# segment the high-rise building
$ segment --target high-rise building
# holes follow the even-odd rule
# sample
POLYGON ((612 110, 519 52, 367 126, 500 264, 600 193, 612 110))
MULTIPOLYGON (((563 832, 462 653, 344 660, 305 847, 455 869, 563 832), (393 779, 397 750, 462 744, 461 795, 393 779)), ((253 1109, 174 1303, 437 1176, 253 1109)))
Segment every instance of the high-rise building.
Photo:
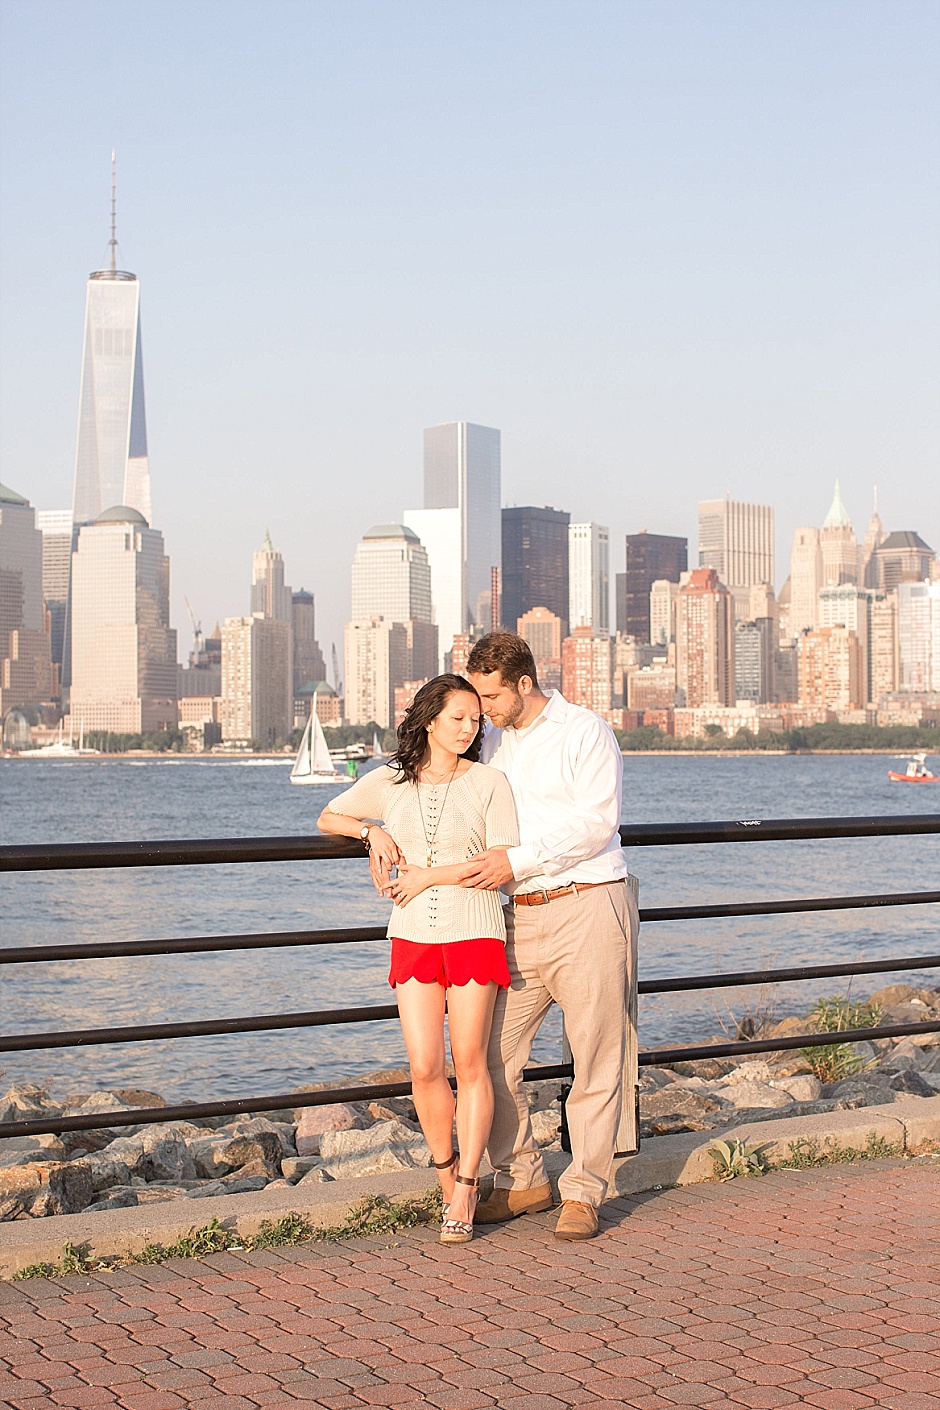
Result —
POLYGON ((35 523, 35 512, 28 499, 0 484, 0 722, 9 710, 27 705, 34 706, 50 700, 54 690, 49 636, 44 627, 42 587, 42 536, 35 523))
POLYGON ((385 730, 393 725, 395 712, 395 692, 409 677, 408 633, 404 624, 386 620, 377 615, 370 618, 351 621, 346 624, 344 635, 345 663, 345 702, 346 718, 350 724, 359 725, 374 723, 385 730))
POLYGON ((145 733, 177 725, 177 636, 169 625, 169 564, 161 532, 149 527, 143 513, 130 506, 113 506, 79 529, 72 567, 71 601, 72 677, 70 705, 73 722, 84 729, 126 733, 145 733))
POLYGON ((732 598, 728 587, 721 582, 715 568, 706 567, 693 570, 680 588, 677 603, 677 637, 676 642, 677 688, 686 707, 714 704, 729 705, 734 704, 734 643, 732 598))
POLYGON ((536 607, 521 616, 516 623, 516 632, 528 643, 538 670, 540 661, 561 659, 562 626, 561 619, 545 607, 536 607))
POLYGON ((832 502, 820 533, 820 541, 823 569, 822 586, 837 586, 847 583, 857 583, 859 576, 859 551, 854 529, 843 502, 838 480, 836 480, 832 502))
POLYGON ((869 701, 878 706, 883 698, 897 691, 899 678, 898 637, 898 607, 897 592, 883 593, 872 592, 871 600, 869 656, 869 701))
POLYGON ((940 580, 920 582, 902 582, 897 586, 899 663, 899 687, 904 692, 940 692, 940 580))
POLYGON ((667 646, 676 639, 676 607, 680 583, 658 578, 652 585, 650 593, 649 620, 649 640, 652 645, 667 646))
POLYGON ((836 712, 859 709, 864 706, 861 651, 856 632, 844 626, 830 626, 802 633, 797 642, 799 669, 799 703, 804 706, 836 712))
POLYGON ((307 684, 326 681, 326 668, 324 658, 316 637, 315 610, 315 595, 303 589, 292 594, 293 693, 296 698, 301 688, 307 684))
POLYGON ((811 527, 803 527, 795 530, 791 554, 789 615, 788 620, 788 637, 795 637, 805 630, 814 628, 819 625, 818 610, 819 591, 823 585, 823 563, 819 530, 811 527))
POLYGON ((479 623, 491 590, 493 568, 500 569, 501 540, 500 517, 501 490, 500 431, 460 420, 424 430, 424 508, 405 511, 404 523, 417 534, 426 550, 430 567, 434 619, 438 628, 440 662, 451 648, 454 636, 479 623))
POLYGON ((569 513, 548 507, 514 506, 502 510, 502 618, 510 626, 531 609, 542 606, 561 620, 563 637, 568 634, 569 611, 569 513))
POLYGON ((221 663, 222 692, 219 716, 223 740, 236 746, 270 748, 289 739, 293 723, 292 699, 289 687, 291 667, 290 623, 258 612, 249 616, 226 618, 223 625, 221 663))
POLYGON ((274 549, 269 533, 266 529, 262 547, 252 555, 251 613, 284 622, 290 626, 292 618, 292 588, 284 582, 284 565, 281 553, 274 549))
POLYGON ((61 673, 64 657, 65 633, 73 539, 72 511, 64 510, 40 511, 36 515, 37 526, 42 533, 42 591, 49 616, 52 660, 61 673))
POLYGON ((407 659, 399 666, 403 674, 393 682, 393 690, 406 679, 430 678, 438 672, 438 630, 432 619, 431 576, 428 555, 416 533, 404 524, 376 525, 367 531, 357 547, 352 566, 352 621, 367 621, 376 618, 403 624, 407 635, 407 659))
POLYGON ((612 641, 609 634, 598 634, 589 626, 579 626, 563 640, 561 650, 561 691, 566 701, 601 713, 609 713, 612 707, 612 641))
POLYGON ((875 585, 886 591, 891 591, 902 582, 918 582, 928 579, 935 556, 933 551, 915 531, 895 531, 885 537, 874 553, 874 565, 873 575, 877 580, 875 585))
POLYGON ((880 595, 871 590, 860 588, 855 583, 846 583, 839 586, 824 587, 819 593, 818 627, 844 626, 854 632, 858 642, 861 679, 862 705, 872 700, 870 672, 870 648, 872 604, 875 597, 880 595))
POLYGON ((734 638, 735 701, 749 700, 757 704, 772 703, 775 698, 775 653, 776 645, 773 617, 763 617, 750 621, 737 623, 734 638))
POLYGON ((623 619, 618 613, 617 630, 644 642, 652 642, 650 615, 650 595, 654 581, 679 582, 682 574, 688 570, 688 539, 651 533, 644 531, 626 536, 626 555, 623 606, 623 619))
POLYGON ((865 587, 876 588, 883 586, 879 579, 878 564, 875 554, 886 538, 886 533, 877 509, 877 487, 875 487, 874 496, 873 511, 860 552, 860 560, 859 583, 865 587))
POLYGON ((609 531, 607 527, 591 522, 568 524, 569 566, 568 612, 570 627, 591 626, 598 635, 610 632, 609 601, 610 594, 609 571, 609 531))
POLYGON ((736 597, 736 616, 748 615, 749 594, 743 591, 755 583, 775 584, 774 543, 774 511, 770 506, 734 501, 727 497, 723 499, 698 502, 699 567, 711 567, 736 597))
POLYGON ((114 157, 112 152, 112 188, 110 258, 109 268, 90 273, 87 285, 81 386, 74 483, 73 516, 76 526, 92 522, 105 510, 118 506, 134 508, 149 525, 152 521, 151 489, 147 443, 140 322, 140 288, 136 275, 116 268, 114 157))

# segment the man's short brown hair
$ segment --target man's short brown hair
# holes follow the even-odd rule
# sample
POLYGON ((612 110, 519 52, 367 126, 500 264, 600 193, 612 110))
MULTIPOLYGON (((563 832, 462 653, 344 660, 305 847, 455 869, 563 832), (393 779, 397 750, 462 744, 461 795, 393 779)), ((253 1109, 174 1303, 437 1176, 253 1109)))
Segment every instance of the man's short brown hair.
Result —
POLYGON ((539 688, 535 663, 531 650, 525 639, 514 633, 499 631, 484 635, 472 648, 466 666, 467 673, 489 674, 497 670, 504 685, 516 687, 522 676, 529 676, 535 689, 539 688))

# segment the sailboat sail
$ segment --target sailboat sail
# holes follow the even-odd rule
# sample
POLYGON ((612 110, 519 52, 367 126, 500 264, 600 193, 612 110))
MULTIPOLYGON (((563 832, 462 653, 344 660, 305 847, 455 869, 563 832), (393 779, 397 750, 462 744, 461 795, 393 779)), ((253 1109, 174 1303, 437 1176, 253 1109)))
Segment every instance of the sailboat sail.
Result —
POLYGON ((385 757, 377 731, 374 731, 373 736, 373 746, 372 755, 373 759, 380 759, 385 757))
POLYGON ((341 782, 341 777, 333 765, 323 729, 316 712, 317 697, 315 692, 312 698, 310 715, 302 737, 300 747, 291 771, 290 782, 296 784, 332 783, 341 782))

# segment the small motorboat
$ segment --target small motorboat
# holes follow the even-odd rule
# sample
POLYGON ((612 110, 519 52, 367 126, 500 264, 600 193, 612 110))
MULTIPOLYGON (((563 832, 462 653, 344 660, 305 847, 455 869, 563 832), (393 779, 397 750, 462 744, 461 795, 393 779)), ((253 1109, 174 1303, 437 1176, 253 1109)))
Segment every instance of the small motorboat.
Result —
POLYGON ((926 765, 927 753, 915 753, 908 757, 906 769, 903 773, 889 770, 888 774, 889 780, 896 782, 913 783, 921 783, 940 782, 940 776, 931 772, 926 765))

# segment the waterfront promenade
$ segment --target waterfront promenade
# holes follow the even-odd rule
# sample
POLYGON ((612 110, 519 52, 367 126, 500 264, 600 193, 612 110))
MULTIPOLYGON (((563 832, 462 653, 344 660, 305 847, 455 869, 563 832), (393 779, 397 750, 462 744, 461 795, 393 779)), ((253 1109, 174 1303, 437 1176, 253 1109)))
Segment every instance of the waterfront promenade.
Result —
POLYGON ((600 1238, 581 1244, 557 1243, 549 1214, 483 1230, 469 1247, 444 1248, 430 1227, 384 1238, 253 1253, 229 1253, 118 1272, 0 1284, 0 1404, 12 1410, 114 1407, 118 1410, 270 1410, 305 1403, 334 1410, 419 1404, 450 1410, 495 1406, 539 1410, 592 1405, 647 1410, 728 1405, 760 1410, 803 1404, 826 1410, 935 1410, 940 1404, 940 1159, 931 1157, 840 1165, 618 1198, 605 1206, 600 1238))

